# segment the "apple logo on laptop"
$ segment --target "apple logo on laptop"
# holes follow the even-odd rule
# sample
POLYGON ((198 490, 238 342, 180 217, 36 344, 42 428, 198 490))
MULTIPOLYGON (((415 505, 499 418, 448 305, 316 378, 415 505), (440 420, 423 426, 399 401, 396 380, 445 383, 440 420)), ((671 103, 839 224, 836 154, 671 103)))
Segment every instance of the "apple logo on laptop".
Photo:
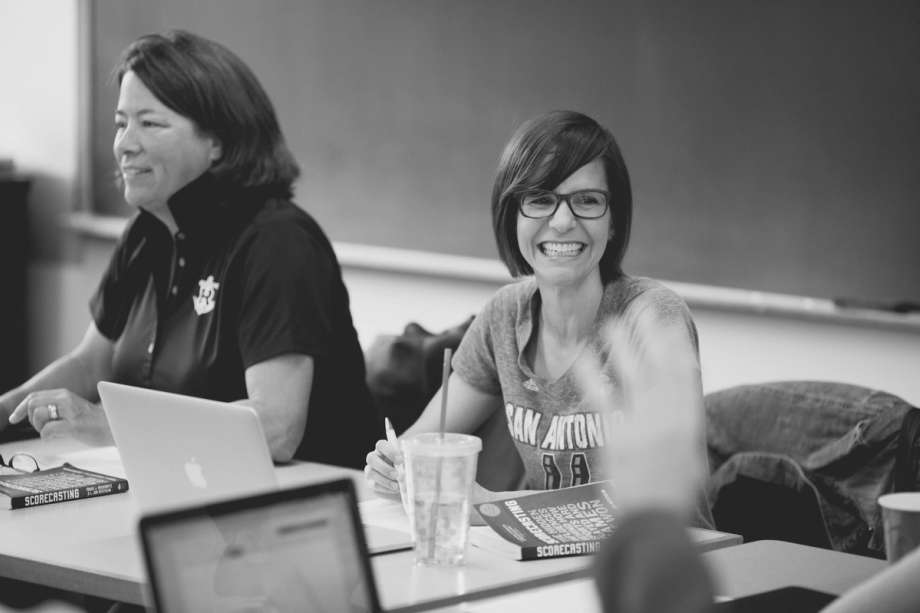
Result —
POLYGON ((207 482, 204 476, 202 467, 198 462, 195 457, 191 457, 184 465, 186 475, 190 483, 194 486, 203 489, 207 489, 207 482))

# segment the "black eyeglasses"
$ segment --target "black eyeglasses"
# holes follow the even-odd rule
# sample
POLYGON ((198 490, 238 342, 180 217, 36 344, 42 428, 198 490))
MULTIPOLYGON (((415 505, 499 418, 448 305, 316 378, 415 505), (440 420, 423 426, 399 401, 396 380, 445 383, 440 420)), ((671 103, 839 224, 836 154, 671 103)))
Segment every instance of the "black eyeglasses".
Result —
POLYGON ((40 469, 38 461, 32 455, 25 453, 15 453, 9 457, 9 461, 6 461, 0 454, 0 466, 9 468, 18 472, 27 473, 37 472, 40 469))
POLYGON ((546 190, 523 191, 519 201, 519 208, 522 215, 529 218, 538 219, 553 217, 561 202, 566 202, 575 217, 586 219, 596 219, 604 216, 608 208, 609 193, 602 190, 580 190, 566 194, 561 194, 546 190))

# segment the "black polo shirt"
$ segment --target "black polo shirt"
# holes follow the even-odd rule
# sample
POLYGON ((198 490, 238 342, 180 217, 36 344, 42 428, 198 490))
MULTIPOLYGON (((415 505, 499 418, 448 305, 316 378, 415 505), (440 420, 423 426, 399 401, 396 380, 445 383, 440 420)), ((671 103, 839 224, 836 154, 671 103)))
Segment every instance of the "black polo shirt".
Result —
POLYGON ((332 246, 315 220, 280 194, 255 189, 223 194, 207 172, 175 194, 167 203, 179 227, 174 236, 159 219, 143 210, 130 222, 89 305, 98 330, 115 343, 113 381, 223 401, 246 399, 245 368, 287 353, 307 354, 314 359, 314 371, 305 436, 294 457, 362 468, 364 458, 382 432, 367 391, 363 356, 350 315, 348 296, 332 246))

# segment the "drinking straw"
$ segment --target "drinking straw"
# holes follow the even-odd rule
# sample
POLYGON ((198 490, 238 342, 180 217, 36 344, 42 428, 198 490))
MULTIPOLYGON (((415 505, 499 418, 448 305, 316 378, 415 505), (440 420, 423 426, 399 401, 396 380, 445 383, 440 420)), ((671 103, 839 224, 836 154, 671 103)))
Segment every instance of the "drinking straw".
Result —
POLYGON ((439 431, 439 438, 442 443, 445 431, 448 386, 451 369, 452 350, 449 348, 445 348, 444 352, 442 372, 442 386, 441 407, 439 431))
MULTIPOLYGON (((429 531, 430 535, 428 555, 429 559, 433 559, 437 534, 437 521, 439 512, 443 457, 439 455, 436 462, 435 491, 432 512, 430 516, 429 531)), ((439 442, 443 445, 446 425, 446 416, 448 385, 451 367, 452 350, 445 347, 442 372, 441 407, 439 430, 439 442)))

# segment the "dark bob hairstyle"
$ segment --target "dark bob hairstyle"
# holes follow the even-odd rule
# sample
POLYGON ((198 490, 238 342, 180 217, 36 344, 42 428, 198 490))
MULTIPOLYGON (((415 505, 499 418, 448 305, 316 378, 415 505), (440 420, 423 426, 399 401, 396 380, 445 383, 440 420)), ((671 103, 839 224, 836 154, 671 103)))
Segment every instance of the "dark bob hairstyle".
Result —
POLYGON ((119 85, 127 71, 133 71, 156 98, 173 111, 191 120, 201 132, 217 139, 222 146, 222 156, 209 170, 221 185, 228 188, 265 188, 291 197, 293 184, 301 170, 284 141, 273 105, 255 75, 239 57, 222 45, 186 31, 175 30, 159 34, 144 35, 127 47, 114 70, 114 77, 119 85))
POLYGON ((601 279, 605 283, 622 275, 621 264, 629 241, 632 213, 632 198, 629 176, 619 148, 611 133, 589 117, 575 111, 553 111, 527 121, 518 128, 504 149, 500 160, 491 198, 493 228, 500 256, 513 276, 529 275, 534 272, 521 254, 517 240, 517 223, 520 195, 526 191, 536 189, 552 190, 581 167, 599 158, 603 161, 610 197, 610 237, 599 264, 601 279))

